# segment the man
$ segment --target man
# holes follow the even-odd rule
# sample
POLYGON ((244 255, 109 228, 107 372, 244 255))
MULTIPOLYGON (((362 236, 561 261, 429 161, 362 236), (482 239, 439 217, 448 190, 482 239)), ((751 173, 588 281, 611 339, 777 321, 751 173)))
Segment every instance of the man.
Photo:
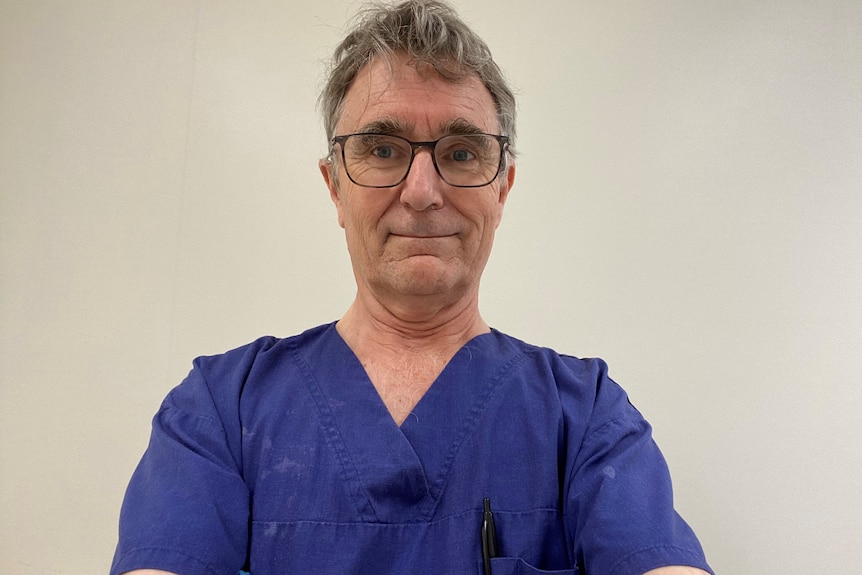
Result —
POLYGON ((439 574, 587 573, 591 575, 700 574, 709 569, 695 535, 673 510, 669 474, 644 421, 598 360, 580 360, 526 344, 489 328, 478 311, 479 282, 514 179, 514 100, 485 46, 444 3, 414 0, 392 7, 374 7, 336 50, 333 69, 321 100, 332 151, 319 165, 345 234, 357 285, 356 299, 338 323, 322 326, 288 339, 267 338, 220 356, 198 359, 189 377, 167 397, 155 420, 151 443, 128 488, 112 573, 232 574, 244 569, 255 575, 296 573, 439 574))

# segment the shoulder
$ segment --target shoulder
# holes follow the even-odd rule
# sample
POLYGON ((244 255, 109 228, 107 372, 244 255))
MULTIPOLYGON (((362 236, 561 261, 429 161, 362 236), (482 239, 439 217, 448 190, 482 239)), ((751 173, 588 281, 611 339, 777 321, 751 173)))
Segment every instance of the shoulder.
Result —
POLYGON ((556 393, 564 413, 579 419, 587 418, 591 420, 591 426, 597 426, 614 419, 630 419, 640 424, 641 415, 631 404, 625 390, 610 377, 608 364, 601 358, 582 358, 559 352, 551 348, 533 345, 495 330, 500 346, 506 345, 511 349, 518 365, 515 369, 524 371, 526 384, 540 387, 539 391, 556 393))
POLYGON ((498 347, 509 349, 511 355, 517 358, 516 362, 531 370, 546 374, 558 387, 577 386, 598 387, 610 379, 608 375, 608 366, 605 361, 599 358, 583 358, 560 352, 548 347, 537 346, 495 330, 491 331, 496 338, 498 347))
POLYGON ((219 354, 200 356, 194 359, 191 371, 181 383, 170 392, 163 407, 191 407, 189 403, 212 402, 219 404, 225 402, 232 404, 239 400, 249 381, 258 381, 271 379, 273 373, 277 370, 283 369, 290 355, 320 340, 329 330, 334 329, 334 324, 326 324, 307 330, 300 334, 285 338, 270 336, 263 336, 251 342, 219 354))
POLYGON ((221 381, 247 377, 253 372, 281 362, 284 358, 295 350, 300 349, 313 344, 334 328, 334 323, 317 326, 299 334, 284 338, 272 336, 263 336, 249 343, 219 354, 198 356, 193 362, 193 373, 197 371, 206 378, 221 381))

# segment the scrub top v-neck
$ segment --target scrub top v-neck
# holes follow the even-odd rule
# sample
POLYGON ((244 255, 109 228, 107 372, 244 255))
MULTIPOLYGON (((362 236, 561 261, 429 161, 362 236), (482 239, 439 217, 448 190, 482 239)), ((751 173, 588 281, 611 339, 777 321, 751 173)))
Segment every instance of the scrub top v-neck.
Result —
POLYGON ((500 366, 491 364, 500 356, 492 334, 477 336, 458 351, 400 427, 395 423, 359 361, 333 327, 320 338, 321 349, 300 353, 299 361, 307 362, 311 378, 308 383, 329 436, 338 438, 335 448, 344 454, 346 464, 354 470, 363 496, 356 502, 364 521, 395 522, 429 521, 445 485, 450 467, 447 458, 456 456, 459 443, 474 425, 482 410, 484 398, 497 381, 484 375, 500 366))

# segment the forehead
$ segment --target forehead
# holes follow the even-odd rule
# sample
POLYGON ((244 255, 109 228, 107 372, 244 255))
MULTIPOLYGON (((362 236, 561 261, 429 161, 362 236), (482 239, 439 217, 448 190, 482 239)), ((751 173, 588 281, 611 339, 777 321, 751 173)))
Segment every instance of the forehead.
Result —
POLYGON ((435 138, 446 133, 449 126, 466 124, 488 133, 499 133, 499 124, 493 97, 477 76, 471 75, 454 82, 444 78, 431 68, 416 64, 403 54, 397 54, 389 58, 375 57, 358 72, 343 101, 336 131, 341 134, 357 132, 382 125, 397 127, 401 135, 412 138, 435 138))

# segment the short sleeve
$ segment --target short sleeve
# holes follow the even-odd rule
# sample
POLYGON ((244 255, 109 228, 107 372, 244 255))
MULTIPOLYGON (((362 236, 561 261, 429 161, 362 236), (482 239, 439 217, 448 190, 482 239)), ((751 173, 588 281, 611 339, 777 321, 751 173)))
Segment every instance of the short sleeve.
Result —
POLYGON ((671 565, 688 565, 711 572, 695 534, 674 509, 671 480, 665 460, 653 439, 650 425, 629 402, 625 392, 606 375, 606 367, 601 363, 594 405, 587 430, 570 466, 566 489, 567 515, 572 522, 575 558, 585 567, 587 573, 614 575, 638 575, 655 568, 671 565))
POLYGON ((187 575, 220 575, 239 572, 245 563, 248 540, 249 494, 241 475, 241 460, 236 441, 230 437, 205 377, 197 365, 185 381, 168 395, 154 419, 149 445, 129 484, 121 510, 119 540, 111 571, 113 575, 140 568, 160 569, 187 575))

